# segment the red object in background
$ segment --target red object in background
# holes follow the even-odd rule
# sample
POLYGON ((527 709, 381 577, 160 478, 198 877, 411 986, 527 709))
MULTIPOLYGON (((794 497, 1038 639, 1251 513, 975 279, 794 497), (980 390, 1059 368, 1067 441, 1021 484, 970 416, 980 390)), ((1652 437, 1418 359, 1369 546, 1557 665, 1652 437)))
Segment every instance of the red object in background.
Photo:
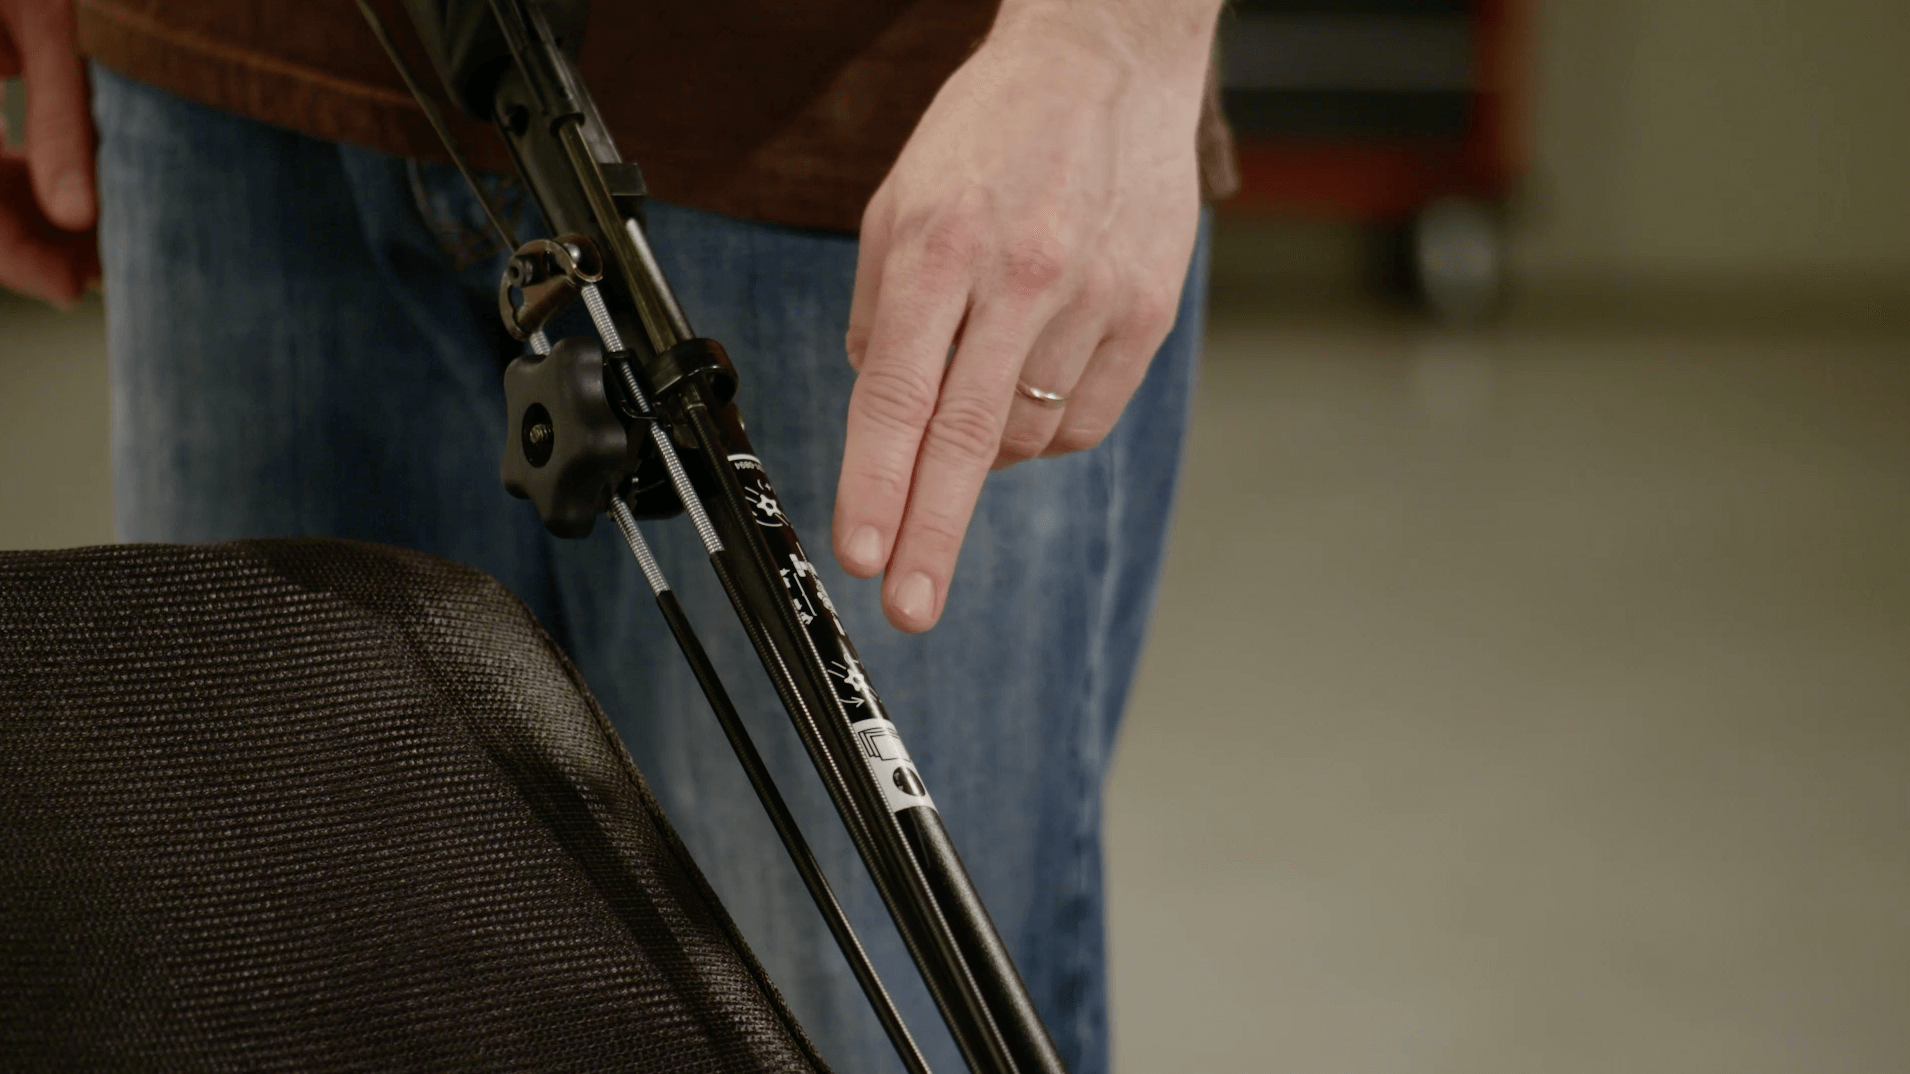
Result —
POLYGON ((1474 77, 1467 108, 1467 130, 1462 138, 1388 141, 1292 142, 1246 137, 1237 145, 1242 187, 1221 209, 1233 213, 1273 210, 1296 210, 1354 220, 1388 223, 1405 222, 1442 197, 1460 196, 1497 206, 1509 197, 1522 170, 1525 155, 1516 134, 1524 81, 1519 72, 1521 29, 1517 0, 1475 0, 1471 14, 1474 77))

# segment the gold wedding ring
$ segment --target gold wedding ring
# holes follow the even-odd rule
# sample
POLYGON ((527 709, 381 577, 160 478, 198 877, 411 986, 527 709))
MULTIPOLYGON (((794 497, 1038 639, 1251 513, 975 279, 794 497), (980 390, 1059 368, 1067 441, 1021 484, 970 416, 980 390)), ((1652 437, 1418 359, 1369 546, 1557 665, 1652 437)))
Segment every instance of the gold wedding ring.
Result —
POLYGON ((1057 409, 1067 405, 1067 396, 1035 388, 1018 379, 1015 386, 1016 392, 1025 398, 1042 406, 1057 409))

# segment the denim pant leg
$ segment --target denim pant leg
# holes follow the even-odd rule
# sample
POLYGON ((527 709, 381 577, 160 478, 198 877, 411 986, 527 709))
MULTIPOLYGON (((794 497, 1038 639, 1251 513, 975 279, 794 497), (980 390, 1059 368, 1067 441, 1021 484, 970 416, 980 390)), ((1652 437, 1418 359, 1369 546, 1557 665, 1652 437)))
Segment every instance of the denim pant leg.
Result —
MULTIPOLYGON (((755 224, 671 206, 651 207, 651 244, 698 332, 724 341, 741 374, 740 404, 778 491, 919 765, 976 882, 1073 1071, 1087 1074, 1109 1068, 1101 849, 1102 785, 1153 602, 1187 420, 1205 290, 1205 226, 1176 327, 1115 433, 1095 452, 1019 466, 989 478, 939 627, 923 637, 897 633, 880 614, 878 582, 848 578, 829 552, 829 530, 853 375, 842 350, 857 251, 851 239, 755 224)), ((644 583, 613 533, 603 532, 560 553, 557 572, 578 661, 611 710, 687 841, 824 1051, 843 1070, 895 1070, 895 1060, 782 854, 739 854, 736 848, 769 846, 774 837, 655 615, 631 611, 626 596, 644 583)), ((937 1070, 962 1066, 724 599, 688 526, 650 525, 646 529, 877 963, 937 1070)))
MULTIPOLYGON (((478 212, 453 173, 303 138, 193 106, 96 69, 120 526, 127 538, 181 541, 296 533, 354 537, 417 547, 486 569, 525 599, 578 660, 685 839, 824 1053, 843 1071, 896 1069, 895 1061, 741 776, 611 526, 578 543, 547 539, 529 508, 500 492, 495 468, 505 418, 497 372, 512 348, 494 321, 496 258, 472 254, 478 212)), ((653 244, 699 331, 726 342, 740 369, 752 435, 828 583, 1072 1069, 1091 1074, 1108 1066, 1100 847, 1100 791, 1152 600, 1186 419, 1204 277, 1198 256, 1179 324, 1117 432, 1097 451, 995 474, 984 493, 941 628, 924 638, 897 634, 881 619, 876 584, 847 579, 828 555, 828 527, 851 375, 841 349, 854 268, 854 242, 660 205, 651 208, 653 244)), ((938 1070, 961 1066, 685 523, 645 526, 842 896, 938 1070)))
POLYGON ((483 568, 525 599, 548 626, 562 627, 549 580, 549 544, 539 524, 500 488, 497 473, 503 402, 499 372, 512 351, 493 310, 484 318, 431 232, 419 225, 410 178, 403 163, 325 143, 181 101, 95 66, 93 76, 112 387, 116 514, 122 540, 191 542, 278 535, 326 535, 394 544, 433 552, 483 568))

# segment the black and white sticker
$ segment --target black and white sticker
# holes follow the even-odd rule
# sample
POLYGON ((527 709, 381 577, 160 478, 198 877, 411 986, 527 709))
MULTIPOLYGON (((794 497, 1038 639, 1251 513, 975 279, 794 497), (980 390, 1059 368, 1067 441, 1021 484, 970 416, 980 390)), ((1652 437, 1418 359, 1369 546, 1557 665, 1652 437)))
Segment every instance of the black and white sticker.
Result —
POLYGON ((741 476, 745 498, 754 521, 760 526, 774 528, 789 525, 789 520, 769 486, 760 461, 755 456, 746 454, 733 454, 728 457, 741 476))
POLYGON ((912 763, 896 726, 882 717, 860 720, 850 726, 856 743, 874 774, 892 813, 923 806, 934 808, 934 804, 924 783, 912 763))
POLYGON ((865 717, 850 724, 854 739, 893 813, 934 804, 894 725, 881 714, 881 704, 849 642, 838 614, 813 563, 806 559, 789 519, 774 494, 759 458, 740 453, 727 456, 735 469, 753 520, 761 527, 783 531, 789 546, 780 549, 787 563, 776 565, 796 616, 824 657, 825 666, 835 693, 848 715, 865 717))

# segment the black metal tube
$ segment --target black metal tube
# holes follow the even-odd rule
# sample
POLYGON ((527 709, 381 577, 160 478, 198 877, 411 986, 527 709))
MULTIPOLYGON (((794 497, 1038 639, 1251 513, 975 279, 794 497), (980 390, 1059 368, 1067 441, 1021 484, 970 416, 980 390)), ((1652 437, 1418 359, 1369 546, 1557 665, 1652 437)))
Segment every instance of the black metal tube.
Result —
MULTIPOLYGON (((1049 1074, 1065 1073, 1065 1065, 933 805, 891 810, 878 801, 877 807, 900 837, 905 868, 930 886, 930 898, 962 950, 960 986, 976 989, 995 1030, 1004 1041, 1019 1070, 1049 1074)), ((855 720, 887 719, 884 707, 818 577, 811 572, 791 580, 795 600, 807 605, 808 616, 800 627, 809 665, 823 670, 825 704, 845 731, 853 721, 848 709, 855 708, 855 720)), ((779 563, 806 564, 809 559, 794 528, 785 517, 778 525, 751 525, 751 535, 780 551, 771 554, 779 563)), ((736 472, 750 474, 752 497, 774 503, 773 485, 758 459, 738 464, 736 472)), ((723 414, 723 428, 698 433, 732 440, 731 451, 749 452, 748 436, 731 413, 723 414)), ((747 519, 751 509, 739 500, 731 511, 747 519)), ((860 757, 852 741, 845 748, 860 757)))
POLYGON ((964 866, 937 810, 924 807, 901 811, 898 815, 911 846, 923 864, 940 906, 955 927, 955 935, 1020 1068, 1025 1071, 1062 1072, 1066 1067, 964 866))
MULTIPOLYGON (((787 523, 757 525, 744 498, 738 468, 753 462, 752 479, 773 503, 773 489, 753 454, 733 404, 718 410, 706 385, 688 377, 658 406, 698 448, 683 458, 725 546, 709 557, 726 592, 917 966, 971 1069, 979 1074, 1065 1074, 1064 1068, 912 765, 794 531, 787 523), (871 735, 891 738, 899 760, 866 752, 871 735), (902 790, 887 790, 886 772, 902 790)), ((569 58, 560 50, 540 14, 521 0, 489 0, 514 66, 496 82, 494 115, 515 161, 548 221, 561 232, 582 232, 606 250, 605 297, 610 317, 627 338, 638 326, 653 355, 691 336, 688 322, 641 235, 622 215, 602 169, 618 156, 569 58)))
MULTIPOLYGON (((775 594, 774 608, 808 678, 823 745, 854 769, 847 782, 862 812, 869 817, 884 860, 867 859, 872 872, 889 868, 917 912, 912 923, 897 916, 898 930, 923 929, 923 946, 936 952, 937 960, 917 963, 932 991, 952 992, 953 1003, 938 1001, 947 1024, 973 1070, 1017 1072, 1016 1052, 1039 1056, 1039 1049, 1012 1047, 996 1012, 1002 992, 1026 992, 1019 979, 983 985, 963 950, 1001 944, 990 923, 985 934, 964 943, 941 906, 926 869, 857 746, 843 693, 887 724, 879 702, 820 582, 787 518, 772 526, 753 521, 733 461, 751 461, 759 492, 774 503, 774 491, 731 407, 720 430, 707 406, 673 399, 706 458, 724 460, 714 469, 715 501, 727 508, 714 514, 733 525, 724 543, 750 549, 762 578, 785 591, 775 594), (835 674, 818 650, 818 639, 829 642, 843 669, 835 674), (807 622, 798 608, 798 598, 809 607, 807 622)), ((967 886, 968 897, 979 903, 965 872, 957 862, 935 869, 967 886)), ((1029 1002, 1003 1006, 1002 1014, 1034 1010, 1029 1002)), ((1037 1017, 1032 1030, 1045 1042, 1048 1036, 1037 1017)), ((1057 1058, 1053 1066, 1034 1066, 1030 1070, 1064 1071, 1057 1058)), ((939 853, 943 844, 923 843, 924 849, 939 853)))
POLYGON ((875 841, 854 795, 807 704, 801 700, 796 681, 773 642, 767 640, 768 631, 741 592, 728 565, 718 564, 718 576, 779 693, 804 745, 835 806, 909 954, 923 976, 923 980, 971 1071, 983 1072, 989 1070, 972 1042, 972 1033, 964 1031, 954 996, 945 974, 931 972, 935 964, 922 944, 921 906, 896 885, 884 848, 875 841))
POLYGON ((875 969, 807 843, 673 591, 667 589, 657 594, 656 602, 712 708, 719 723, 793 863, 905 1067, 913 1074, 930 1074, 929 1067, 875 969))
POLYGON ((646 335, 655 351, 660 352, 692 336, 688 321, 647 248, 647 242, 639 246, 640 232, 633 233, 625 223, 591 154, 578 119, 560 121, 557 135, 577 174, 581 190, 612 254, 611 260, 628 284, 646 335))

